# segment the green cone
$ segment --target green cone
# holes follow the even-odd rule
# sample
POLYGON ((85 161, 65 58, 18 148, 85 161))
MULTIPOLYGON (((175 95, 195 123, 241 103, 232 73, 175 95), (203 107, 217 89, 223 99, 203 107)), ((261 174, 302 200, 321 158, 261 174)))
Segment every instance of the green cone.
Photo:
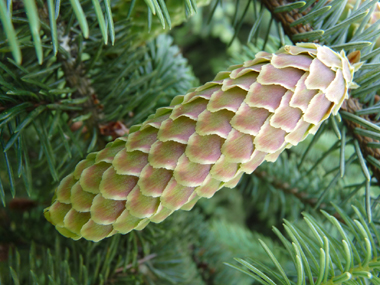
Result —
POLYGON ((159 223, 178 209, 190 210, 201 197, 210 198, 222 187, 235 187, 243 173, 251 173, 264 161, 275 161, 283 150, 299 143, 310 133, 314 134, 331 113, 336 114, 344 100, 348 97, 348 89, 357 86, 353 81, 354 70, 361 64, 351 66, 343 51, 339 54, 327 47, 314 44, 301 44, 297 46, 286 46, 274 54, 259 52, 254 59, 219 73, 213 80, 183 96, 175 96, 170 107, 160 108, 142 124, 132 127, 128 138, 120 138, 109 144, 102 151, 90 154, 76 166, 74 172, 62 180, 56 191, 55 202, 45 210, 45 217, 65 236, 75 239, 82 238, 97 241, 117 233, 125 234, 134 229, 141 230, 151 221, 159 223))

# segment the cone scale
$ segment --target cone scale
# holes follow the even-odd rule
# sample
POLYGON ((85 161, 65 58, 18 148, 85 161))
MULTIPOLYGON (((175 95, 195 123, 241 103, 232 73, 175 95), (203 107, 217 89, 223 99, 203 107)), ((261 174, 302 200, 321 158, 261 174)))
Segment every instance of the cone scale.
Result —
POLYGON ((210 198, 222 187, 234 187, 244 173, 251 173, 264 161, 275 161, 283 150, 296 145, 310 134, 314 134, 331 113, 336 114, 344 100, 348 97, 348 89, 356 86, 352 81, 356 66, 351 65, 343 52, 337 53, 327 47, 314 44, 300 44, 296 46, 286 46, 274 54, 259 52, 254 59, 219 73, 213 80, 183 96, 176 96, 169 107, 160 108, 143 123, 132 127, 129 136, 117 139, 98 152, 90 154, 76 166, 74 172, 63 179, 57 189, 52 205, 45 210, 45 216, 62 235, 75 239, 84 238, 88 240, 97 241, 118 233, 125 234, 135 229, 141 231, 149 222, 160 223, 177 210, 190 210, 201 197, 210 198))

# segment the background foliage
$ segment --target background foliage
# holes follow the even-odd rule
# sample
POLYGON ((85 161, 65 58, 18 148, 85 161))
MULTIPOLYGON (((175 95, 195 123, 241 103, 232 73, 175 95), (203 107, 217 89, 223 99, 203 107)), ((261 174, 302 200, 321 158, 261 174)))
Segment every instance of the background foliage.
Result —
POLYGON ((379 47, 376 42, 380 21, 372 21, 378 1, 316 0, 299 1, 203 0, 127 0, 81 1, 77 0, 17 1, 0 1, 0 201, 0 284, 311 284, 379 284, 379 182, 380 156, 379 98, 376 91, 380 88, 379 47), (363 65, 355 80, 361 87, 351 92, 351 101, 339 114, 324 124, 316 135, 282 154, 275 164, 265 163, 251 175, 244 176, 236 189, 222 189, 210 200, 201 200, 192 211, 175 213, 164 222, 124 236, 118 235, 97 243, 70 240, 60 236, 42 216, 43 209, 49 205, 56 185, 87 153, 101 149, 108 142, 127 133, 129 127, 142 121, 158 107, 167 105, 173 97, 213 78, 214 74, 230 65, 250 59, 260 50, 275 52, 279 47, 299 41, 316 41, 347 53, 360 49, 363 65))

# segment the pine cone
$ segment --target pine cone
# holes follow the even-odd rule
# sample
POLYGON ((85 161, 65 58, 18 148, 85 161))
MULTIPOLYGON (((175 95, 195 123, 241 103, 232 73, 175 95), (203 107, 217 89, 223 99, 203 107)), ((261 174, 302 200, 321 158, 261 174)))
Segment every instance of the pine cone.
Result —
POLYGON ((352 81, 356 66, 350 64, 343 51, 339 54, 327 47, 314 44, 300 44, 296 46, 286 46, 274 54, 259 52, 254 59, 219 73, 214 80, 183 96, 174 97, 170 107, 160 108, 142 124, 132 127, 128 138, 118 138, 99 152, 90 154, 76 166, 74 172, 63 179, 57 189, 53 204, 45 210, 45 216, 62 235, 76 239, 83 238, 95 241, 120 233, 125 234, 134 229, 141 230, 150 222, 160 223, 177 209, 190 210, 201 197, 211 198, 222 187, 235 187, 243 173, 251 173, 264 161, 275 161, 283 150, 299 143, 310 133, 314 134, 331 113, 336 114, 348 94, 348 88, 356 86, 352 81))

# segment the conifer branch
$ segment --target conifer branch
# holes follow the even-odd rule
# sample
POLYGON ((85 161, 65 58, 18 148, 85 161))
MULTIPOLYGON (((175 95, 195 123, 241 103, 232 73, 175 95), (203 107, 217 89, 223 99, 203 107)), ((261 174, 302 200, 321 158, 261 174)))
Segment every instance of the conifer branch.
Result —
MULTIPOLYGON (((299 199, 302 203, 310 206, 313 207, 316 205, 317 199, 308 197, 307 198, 308 194, 304 192, 300 192, 298 188, 294 187, 292 187, 286 182, 279 180, 275 177, 267 176, 269 175, 266 171, 262 171, 258 168, 253 174, 259 178, 271 183, 274 187, 284 192, 285 193, 290 194, 299 199)), ((324 209, 324 204, 321 204, 320 208, 324 209)))
MULTIPOLYGON (((87 73, 86 67, 81 58, 82 54, 81 49, 83 44, 81 40, 83 35, 78 35, 79 40, 74 41, 75 36, 74 31, 70 31, 67 35, 63 35, 63 31, 67 30, 67 26, 65 20, 61 17, 56 19, 56 24, 62 32, 57 32, 57 44, 58 44, 56 57, 61 66, 65 79, 67 87, 75 91, 71 94, 71 99, 89 98, 80 105, 82 109, 78 112, 82 114, 91 114, 85 123, 87 127, 82 130, 87 130, 97 132, 99 133, 101 127, 99 124, 100 118, 104 116, 101 113, 102 108, 89 78, 86 73, 87 73), (70 46, 67 50, 64 46, 65 44, 69 44, 70 46)), ((39 11, 41 20, 47 23, 49 22, 49 16, 47 4, 45 4, 39 11)), ((104 140, 97 140, 97 144, 101 147, 104 147, 106 143, 104 140)), ((72 118, 79 114, 76 111, 67 113, 72 118)), ((79 122, 79 128, 82 126, 83 122, 79 122)), ((71 126, 75 128, 78 126, 71 126)))
MULTIPOLYGON (((138 260, 137 263, 140 265, 157 257, 157 254, 153 253, 152 253, 138 260)), ((127 265, 127 266, 116 269, 115 273, 121 273, 125 270, 127 270, 133 267, 134 265, 131 263, 127 265)))
MULTIPOLYGON (((89 79, 86 75, 84 65, 81 63, 77 65, 75 60, 65 58, 62 54, 58 53, 58 58, 62 65, 62 69, 64 73, 68 87, 76 90, 72 95, 72 99, 83 98, 87 97, 90 98, 83 103, 83 113, 90 112, 92 114, 90 118, 86 123, 89 129, 92 130, 95 125, 98 130, 101 127, 98 124, 98 119, 102 116, 100 112, 101 108, 99 104, 97 104, 97 97, 89 79)), ((71 51, 75 51, 77 47, 76 44, 71 44, 71 51)), ((103 145, 100 147, 104 147, 105 143, 103 141, 103 145)))
MULTIPOLYGON (((262 171, 258 168, 253 174, 258 177, 258 178, 266 181, 273 185, 275 188, 280 190, 287 194, 293 195, 295 197, 302 203, 305 205, 308 205, 313 208, 317 205, 318 201, 318 198, 313 197, 309 197, 307 192, 303 191, 301 191, 296 187, 292 187, 289 183, 282 181, 278 179, 274 176, 270 176, 266 171, 262 171)), ((344 223, 344 221, 337 212, 332 215, 336 218, 341 222, 344 223)), ((324 210, 327 208, 325 203, 321 203, 318 207, 318 209, 324 210)))
POLYGON ((260 241, 263 247, 278 269, 277 271, 269 270, 267 266, 260 261, 236 259, 242 266, 228 265, 250 276, 261 284, 268 284, 265 280, 271 280, 271 284, 294 284, 295 280, 300 284, 363 284, 367 281, 377 281, 373 284, 378 284, 379 280, 377 276, 379 265, 378 249, 377 247, 379 234, 378 230, 373 223, 368 224, 365 220, 364 210, 360 205, 352 207, 359 219, 352 220, 344 211, 335 205, 333 205, 344 221, 346 225, 345 227, 332 216, 322 210, 322 213, 332 225, 328 229, 307 213, 303 213, 305 222, 303 226, 293 225, 285 220, 284 227, 290 238, 286 238, 276 227, 273 231, 281 240, 294 264, 294 271, 283 269, 273 253, 264 242, 260 241), (335 233, 339 233, 340 237, 336 238, 335 233), (318 263, 318 254, 320 258, 318 263))

